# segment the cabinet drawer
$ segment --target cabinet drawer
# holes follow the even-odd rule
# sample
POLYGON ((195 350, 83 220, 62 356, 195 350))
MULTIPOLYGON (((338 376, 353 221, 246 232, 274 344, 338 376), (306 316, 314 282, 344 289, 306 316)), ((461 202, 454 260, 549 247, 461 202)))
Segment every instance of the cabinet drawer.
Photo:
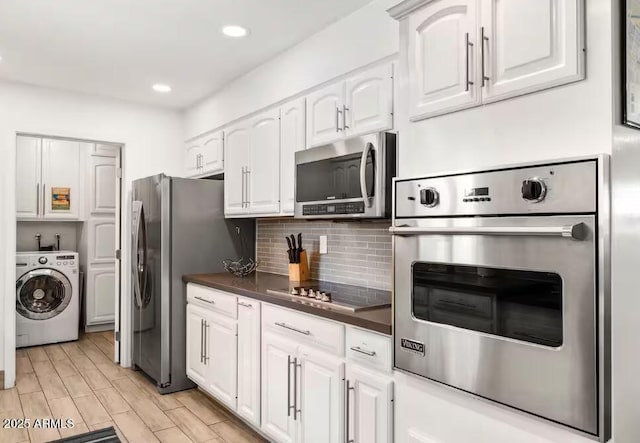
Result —
POLYGON ((263 329, 270 331, 289 337, 300 343, 304 343, 313 346, 327 352, 340 356, 344 356, 344 325, 327 320, 293 311, 264 304, 262 313, 263 319, 263 329))
POLYGON ((191 283, 187 283, 187 302, 206 307, 214 311, 232 318, 237 319, 237 297, 234 295, 214 289, 205 287, 191 283))
POLYGON ((392 344, 391 337, 349 326, 346 330, 346 351, 347 359, 368 367, 386 372, 390 372, 392 367, 392 344))

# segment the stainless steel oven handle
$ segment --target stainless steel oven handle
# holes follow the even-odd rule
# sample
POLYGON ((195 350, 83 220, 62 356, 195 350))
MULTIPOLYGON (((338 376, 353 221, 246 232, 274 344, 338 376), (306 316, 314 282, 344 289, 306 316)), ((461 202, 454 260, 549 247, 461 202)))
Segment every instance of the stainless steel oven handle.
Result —
POLYGON ((584 238, 586 231, 586 227, 584 223, 577 223, 577 224, 561 226, 547 226, 515 227, 506 226, 504 227, 412 227, 406 226, 390 227, 389 230, 392 235, 417 235, 432 234, 455 235, 485 235, 508 236, 555 236, 580 240, 584 238))
POLYGON ((362 154, 360 168, 360 182, 361 192, 366 206, 371 208, 372 202, 372 198, 368 195, 367 191, 366 182, 366 165, 369 154, 373 147, 372 143, 367 143, 364 150, 362 154))

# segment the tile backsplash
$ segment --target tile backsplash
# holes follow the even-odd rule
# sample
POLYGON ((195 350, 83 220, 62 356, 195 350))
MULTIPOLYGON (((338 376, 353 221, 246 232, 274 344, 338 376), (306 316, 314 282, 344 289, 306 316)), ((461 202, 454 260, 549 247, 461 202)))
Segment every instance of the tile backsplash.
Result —
POLYGON ((391 290, 392 282, 392 249, 391 237, 389 233, 390 221, 359 222, 308 221, 288 219, 266 219, 257 221, 257 256, 260 271, 288 275, 288 264, 286 235, 302 233, 303 239, 303 246, 307 251, 310 263, 311 278, 327 281, 387 290, 391 290), (328 253, 319 255, 319 239, 320 235, 326 235, 328 240, 328 253))

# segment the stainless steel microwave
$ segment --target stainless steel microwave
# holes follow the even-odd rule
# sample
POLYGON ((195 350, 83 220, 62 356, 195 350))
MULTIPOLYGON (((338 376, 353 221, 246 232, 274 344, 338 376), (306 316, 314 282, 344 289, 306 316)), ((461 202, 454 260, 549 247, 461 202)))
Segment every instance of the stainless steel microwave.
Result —
POLYGON ((326 145, 296 152, 295 157, 295 217, 308 219, 375 218, 391 218, 392 180, 396 173, 396 134, 384 132, 356 137, 326 145))

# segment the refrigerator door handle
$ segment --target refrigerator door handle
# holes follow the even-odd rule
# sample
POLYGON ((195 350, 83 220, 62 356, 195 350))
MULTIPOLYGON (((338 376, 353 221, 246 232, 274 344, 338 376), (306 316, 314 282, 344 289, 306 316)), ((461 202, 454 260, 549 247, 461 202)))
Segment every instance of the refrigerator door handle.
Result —
POLYGON ((138 256, 139 252, 140 230, 142 214, 142 202, 135 200, 132 202, 133 210, 133 218, 134 224, 133 228, 132 253, 131 261, 132 267, 132 272, 134 295, 136 303, 140 308, 142 304, 141 295, 141 288, 139 272, 139 258, 138 256))
POLYGON ((160 320, 161 324, 160 331, 161 354, 160 375, 159 386, 168 386, 171 382, 171 331, 173 326, 171 325, 172 299, 172 280, 171 257, 172 242, 171 227, 172 214, 171 213, 171 192, 172 180, 167 177, 162 177, 160 184, 161 188, 161 255, 160 259, 161 263, 161 296, 159 301, 161 306, 160 313, 160 320))

